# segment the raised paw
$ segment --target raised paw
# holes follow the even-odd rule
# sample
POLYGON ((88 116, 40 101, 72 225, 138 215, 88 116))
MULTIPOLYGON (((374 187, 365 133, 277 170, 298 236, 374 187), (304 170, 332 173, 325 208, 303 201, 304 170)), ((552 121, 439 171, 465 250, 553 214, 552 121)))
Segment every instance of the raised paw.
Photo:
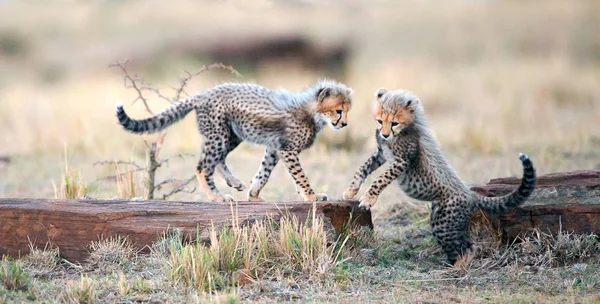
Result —
POLYGON ((354 198, 358 192, 358 189, 350 188, 348 188, 343 194, 343 196, 342 196, 344 200, 350 200, 354 198))
POLYGON ((236 179, 234 180, 227 180, 226 182, 228 186, 235 189, 240 192, 245 190, 246 186, 245 185, 242 181, 236 179))
POLYGON ((377 196, 372 195, 367 192, 361 197, 359 201, 360 201, 359 207, 362 208, 369 210, 376 202, 378 198, 377 196))

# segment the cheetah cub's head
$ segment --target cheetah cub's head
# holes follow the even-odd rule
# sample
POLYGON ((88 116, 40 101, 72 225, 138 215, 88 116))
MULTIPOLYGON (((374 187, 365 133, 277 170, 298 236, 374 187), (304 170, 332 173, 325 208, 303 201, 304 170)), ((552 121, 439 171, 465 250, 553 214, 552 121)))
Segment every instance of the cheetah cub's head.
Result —
POLYGON ((404 129, 414 123, 416 115, 422 110, 419 99, 409 91, 403 90, 389 91, 384 88, 380 88, 375 92, 376 100, 373 105, 373 114, 378 124, 379 135, 385 140, 390 140, 400 133, 404 129))
POLYGON ((318 88, 316 93, 317 97, 316 112, 333 130, 338 130, 348 125, 348 113, 351 107, 353 90, 342 84, 329 81, 319 82, 318 88))

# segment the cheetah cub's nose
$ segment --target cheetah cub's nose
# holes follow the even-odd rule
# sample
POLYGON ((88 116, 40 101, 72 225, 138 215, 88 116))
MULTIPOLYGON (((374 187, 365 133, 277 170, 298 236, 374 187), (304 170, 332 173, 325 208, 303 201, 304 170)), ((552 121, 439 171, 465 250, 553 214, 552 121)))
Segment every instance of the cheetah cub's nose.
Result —
POLYGON ((381 134, 382 137, 386 139, 389 137, 389 134, 381 134))
POLYGON ((342 127, 346 127, 347 125, 347 123, 346 122, 342 122, 341 125, 342 127))

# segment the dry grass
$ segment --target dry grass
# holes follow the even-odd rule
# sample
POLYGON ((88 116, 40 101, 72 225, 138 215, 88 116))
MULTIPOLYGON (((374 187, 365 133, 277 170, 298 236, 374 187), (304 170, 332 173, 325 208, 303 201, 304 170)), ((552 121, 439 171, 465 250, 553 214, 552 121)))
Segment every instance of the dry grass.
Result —
POLYGON ((54 191, 54 199, 75 199, 82 198, 86 192, 87 188, 87 185, 81 176, 81 174, 78 170, 71 167, 69 165, 67 150, 67 146, 65 143, 64 150, 64 169, 61 180, 60 186, 57 186, 52 180, 52 184, 54 191))
POLYGON ((209 246, 199 243, 184 245, 174 242, 169 254, 166 270, 168 277, 176 284, 192 287, 202 292, 210 292, 230 286, 241 285, 267 277, 272 276, 274 272, 282 273, 289 277, 294 277, 299 275, 312 276, 325 275, 342 262, 340 255, 348 238, 341 239, 332 244, 328 244, 328 238, 322 219, 316 217, 314 212, 305 223, 299 223, 295 215, 287 216, 276 222, 272 220, 258 221, 249 226, 240 226, 237 222, 231 227, 211 230, 209 246))
POLYGON ((125 172, 122 172, 118 165, 115 165, 115 177, 117 190, 117 194, 119 198, 128 199, 139 197, 144 197, 147 192, 147 185, 144 181, 144 172, 146 171, 141 171, 137 168, 130 164, 127 164, 126 167, 125 172))

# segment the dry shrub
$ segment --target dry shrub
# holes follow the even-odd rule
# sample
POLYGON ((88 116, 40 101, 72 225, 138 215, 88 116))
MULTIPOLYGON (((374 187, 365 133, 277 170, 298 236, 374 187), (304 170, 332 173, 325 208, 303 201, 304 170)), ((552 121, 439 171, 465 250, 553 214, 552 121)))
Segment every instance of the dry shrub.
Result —
POLYGON ((137 251, 127 237, 118 236, 112 237, 105 238, 101 237, 98 241, 92 242, 89 247, 90 254, 87 260, 90 266, 96 267, 102 271, 106 270, 108 271, 112 270, 115 266, 120 266, 129 261, 136 255, 137 251))
POLYGON ((294 215, 287 215, 281 218, 279 222, 269 219, 256 221, 250 226, 240 226, 238 220, 234 221, 233 225, 219 230, 213 227, 210 233, 210 246, 198 242, 188 245, 175 245, 171 248, 166 269, 167 275, 171 281, 193 287, 202 292, 216 290, 232 284, 242 284, 256 279, 274 269, 279 269, 290 275, 318 275, 327 273, 340 263, 340 255, 348 237, 329 246, 323 220, 317 217, 313 210, 312 217, 308 217, 307 221, 301 225, 294 215))
POLYGON ((67 287, 64 292, 61 300, 65 303, 82 304, 89 304, 98 302, 98 298, 97 294, 98 284, 94 279, 90 278, 86 275, 82 274, 80 279, 75 282, 67 282, 67 287))

